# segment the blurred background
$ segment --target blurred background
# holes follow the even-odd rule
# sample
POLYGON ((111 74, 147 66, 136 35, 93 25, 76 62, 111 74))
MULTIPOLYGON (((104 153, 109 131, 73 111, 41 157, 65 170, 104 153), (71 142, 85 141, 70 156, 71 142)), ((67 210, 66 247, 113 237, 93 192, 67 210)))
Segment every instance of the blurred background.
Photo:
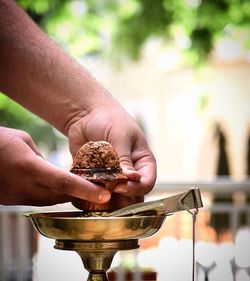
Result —
MULTIPOLYGON (((97 78, 136 120, 146 134, 149 144, 157 159, 158 175, 156 186, 145 200, 151 200, 185 191, 192 186, 199 187, 203 197, 204 207, 198 214, 196 225, 196 262, 197 280, 212 281, 222 280, 249 281, 250 277, 250 101, 250 2, 246 0, 94 0, 18 0, 17 2, 49 36, 97 78)), ((37 234, 22 213, 30 210, 73 209, 71 205, 64 204, 48 208, 12 207, 0 206, 0 280, 7 281, 84 280, 85 271, 82 267, 80 259, 75 253, 53 250, 53 242, 37 234)), ((158 234, 141 242, 140 250, 127 253, 118 253, 113 263, 113 270, 119 272, 119 281, 123 280, 120 272, 132 271, 141 273, 135 275, 133 280, 143 280, 144 272, 157 272, 157 280, 191 280, 192 258, 192 218, 189 213, 182 212, 170 217, 158 234)), ((26 130, 31 135, 46 158, 57 165, 69 170, 72 161, 65 137, 46 123, 0 93, 0 125, 26 130)))

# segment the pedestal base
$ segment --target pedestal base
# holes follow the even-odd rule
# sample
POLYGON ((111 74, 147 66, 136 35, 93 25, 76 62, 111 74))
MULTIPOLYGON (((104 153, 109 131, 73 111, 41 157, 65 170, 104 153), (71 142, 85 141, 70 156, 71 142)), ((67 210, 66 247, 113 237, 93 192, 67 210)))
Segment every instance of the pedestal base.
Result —
POLYGON ((55 245, 55 249, 68 250, 72 250, 77 252, 80 256, 84 265, 85 269, 89 271, 89 276, 87 281, 108 281, 108 276, 107 278, 106 272, 110 267, 114 256, 118 251, 122 250, 126 250, 137 249, 139 246, 137 238, 133 240, 107 241, 100 241, 88 242, 84 241, 64 240, 56 240, 55 245))

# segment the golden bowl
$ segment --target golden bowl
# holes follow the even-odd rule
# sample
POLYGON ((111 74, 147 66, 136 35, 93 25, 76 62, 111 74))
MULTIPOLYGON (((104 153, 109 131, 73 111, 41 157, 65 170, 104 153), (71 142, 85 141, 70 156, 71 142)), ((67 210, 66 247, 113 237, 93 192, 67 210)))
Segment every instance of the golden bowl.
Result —
POLYGON ((106 241, 129 240, 145 238, 152 235, 158 231, 165 220, 166 216, 164 215, 117 217, 88 216, 84 216, 82 211, 72 211, 68 212, 54 212, 32 213, 25 215, 30 218, 35 227, 42 235, 52 239, 61 240, 90 241, 106 241))

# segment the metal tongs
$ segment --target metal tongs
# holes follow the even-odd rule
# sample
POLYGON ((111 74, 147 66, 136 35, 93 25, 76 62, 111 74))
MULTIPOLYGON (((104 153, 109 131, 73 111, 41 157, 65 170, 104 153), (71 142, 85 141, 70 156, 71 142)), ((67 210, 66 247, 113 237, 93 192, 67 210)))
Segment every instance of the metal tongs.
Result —
POLYGON ((199 208, 203 207, 203 205, 199 188, 190 188, 187 192, 161 199, 148 202, 140 203, 131 205, 127 207, 119 209, 113 212, 104 215, 104 216, 113 217, 129 216, 138 215, 167 215, 176 212, 185 210, 192 214, 194 214, 190 211, 194 208, 197 214, 199 208))

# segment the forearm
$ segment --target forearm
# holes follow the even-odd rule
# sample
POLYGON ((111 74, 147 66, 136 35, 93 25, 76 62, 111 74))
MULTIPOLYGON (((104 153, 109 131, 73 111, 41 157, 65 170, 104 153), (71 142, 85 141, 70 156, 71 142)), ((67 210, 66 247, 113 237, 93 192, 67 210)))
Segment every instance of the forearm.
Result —
POLYGON ((0 44, 1 48, 0 57, 0 91, 1 91, 50 123, 66 135, 69 127, 69 126, 87 113, 93 105, 99 102, 101 103, 108 100, 113 101, 101 86, 96 82, 92 76, 70 57, 60 48, 45 34, 40 29, 15 3, 9 0, 4 1, 0 0, 0 44))

